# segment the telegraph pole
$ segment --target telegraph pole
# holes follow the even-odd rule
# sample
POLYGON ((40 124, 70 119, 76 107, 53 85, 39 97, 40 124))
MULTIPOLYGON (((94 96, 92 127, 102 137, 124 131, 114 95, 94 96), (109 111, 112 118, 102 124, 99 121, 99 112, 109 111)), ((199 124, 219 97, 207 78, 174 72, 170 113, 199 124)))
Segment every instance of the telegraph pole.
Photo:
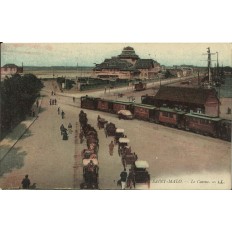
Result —
POLYGON ((210 47, 207 48, 207 53, 202 55, 207 55, 208 57, 207 61, 208 67, 208 81, 211 86, 212 83, 211 68, 211 64, 212 60, 211 59, 211 55, 215 55, 217 53, 211 53, 210 51, 210 47))
POLYGON ((211 58, 210 47, 207 48, 208 58, 208 73, 209 83, 210 85, 212 81, 211 78, 211 70, 210 72, 211 64, 211 58))

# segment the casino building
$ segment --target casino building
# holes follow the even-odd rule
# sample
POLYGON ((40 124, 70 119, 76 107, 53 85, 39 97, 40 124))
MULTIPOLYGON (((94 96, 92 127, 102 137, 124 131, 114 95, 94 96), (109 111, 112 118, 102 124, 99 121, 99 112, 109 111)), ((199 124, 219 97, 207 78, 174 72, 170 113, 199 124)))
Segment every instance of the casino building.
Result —
POLYGON ((105 59, 103 63, 97 64, 93 70, 93 73, 94 77, 105 79, 119 79, 132 79, 134 78, 147 79, 155 77, 161 70, 161 68, 160 64, 156 61, 152 59, 140 59, 140 57, 135 53, 134 48, 130 47, 125 47, 120 55, 113 57, 109 59, 105 59))

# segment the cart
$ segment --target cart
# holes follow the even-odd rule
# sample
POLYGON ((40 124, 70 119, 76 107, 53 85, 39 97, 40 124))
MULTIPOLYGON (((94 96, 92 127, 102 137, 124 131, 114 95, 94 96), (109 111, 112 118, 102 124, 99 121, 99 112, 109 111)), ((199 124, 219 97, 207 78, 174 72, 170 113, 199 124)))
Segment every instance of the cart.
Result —
POLYGON ((128 147, 130 140, 127 138, 119 138, 118 143, 118 152, 119 156, 123 155, 124 154, 126 149, 131 149, 128 147))
POLYGON ((124 129, 122 129, 118 128, 118 130, 117 128, 115 132, 115 136, 114 140, 115 144, 118 144, 119 138, 120 138, 124 137, 124 131, 125 133, 124 129))
POLYGON ((137 183, 142 184, 147 184, 149 189, 150 187, 150 175, 147 170, 149 167, 149 165, 147 161, 141 160, 137 160, 133 166, 132 167, 132 172, 133 172, 135 187, 137 183))

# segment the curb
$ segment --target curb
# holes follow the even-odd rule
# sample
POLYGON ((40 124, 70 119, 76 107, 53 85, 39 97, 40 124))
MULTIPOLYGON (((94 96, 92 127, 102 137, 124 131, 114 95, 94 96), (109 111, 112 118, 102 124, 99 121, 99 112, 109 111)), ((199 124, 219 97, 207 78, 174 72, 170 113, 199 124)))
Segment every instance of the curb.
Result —
POLYGON ((38 108, 37 116, 27 120, 21 122, 14 128, 12 132, 7 135, 0 143, 0 147, 6 146, 9 147, 4 149, 2 148, 1 148, 0 159, 0 163, 3 160, 12 149, 15 145, 21 138, 30 127, 35 121, 38 117, 43 99, 44 98, 40 97, 41 100, 40 101, 38 108), (25 125, 26 123, 26 128, 24 130, 20 131, 18 137, 16 139, 12 140, 9 135, 10 134, 14 133, 15 130, 16 132, 17 127, 21 125, 25 125))

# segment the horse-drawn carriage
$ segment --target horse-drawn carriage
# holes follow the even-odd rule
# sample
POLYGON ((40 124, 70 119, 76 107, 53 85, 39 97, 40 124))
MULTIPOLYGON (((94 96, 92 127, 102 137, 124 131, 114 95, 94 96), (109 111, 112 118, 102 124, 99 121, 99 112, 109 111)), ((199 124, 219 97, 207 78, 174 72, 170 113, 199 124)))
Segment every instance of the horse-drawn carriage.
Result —
POLYGON ((79 116, 79 120, 81 127, 85 127, 83 126, 87 125, 88 121, 87 116, 88 115, 81 110, 79 116))
POLYGON ((133 152, 131 152, 131 149, 126 146, 124 149, 122 154, 121 155, 122 159, 122 163, 124 167, 125 169, 127 165, 134 165, 136 160, 138 159, 137 155, 133 152))
POLYGON ((131 152, 131 148, 128 146, 130 141, 128 138, 120 137, 118 141, 118 152, 119 156, 120 156, 127 152, 127 153, 131 152))
POLYGON ((147 161, 140 160, 136 160, 134 165, 132 165, 132 171, 134 180, 133 181, 135 187, 137 183, 142 184, 147 184, 149 189, 150 187, 150 175, 147 170, 148 167, 149 169, 149 165, 147 161))
POLYGON ((88 159, 83 159, 82 163, 83 165, 83 173, 84 183, 81 184, 81 189, 98 189, 98 171, 99 169, 98 164, 98 160, 95 158, 92 158, 88 159))
POLYGON ((116 127, 115 124, 114 124, 110 122, 111 123, 107 123, 105 126, 105 133, 106 137, 111 136, 115 136, 116 131, 116 127))
POLYGON ((87 146, 90 150, 93 150, 96 154, 98 153, 99 145, 99 141, 98 136, 96 131, 89 131, 86 136, 86 140, 87 146))
POLYGON ((118 128, 117 128, 115 132, 114 138, 115 136, 114 140, 115 144, 118 144, 119 140, 119 138, 123 138, 124 136, 124 131, 125 133, 124 129, 118 128))
POLYGON ((81 156, 83 160, 86 159, 97 159, 97 154, 95 154, 94 150, 87 149, 83 149, 81 153, 81 156))
POLYGON ((105 127, 105 125, 108 121, 103 118, 102 119, 99 115, 97 119, 98 122, 97 122, 99 130, 105 127))

